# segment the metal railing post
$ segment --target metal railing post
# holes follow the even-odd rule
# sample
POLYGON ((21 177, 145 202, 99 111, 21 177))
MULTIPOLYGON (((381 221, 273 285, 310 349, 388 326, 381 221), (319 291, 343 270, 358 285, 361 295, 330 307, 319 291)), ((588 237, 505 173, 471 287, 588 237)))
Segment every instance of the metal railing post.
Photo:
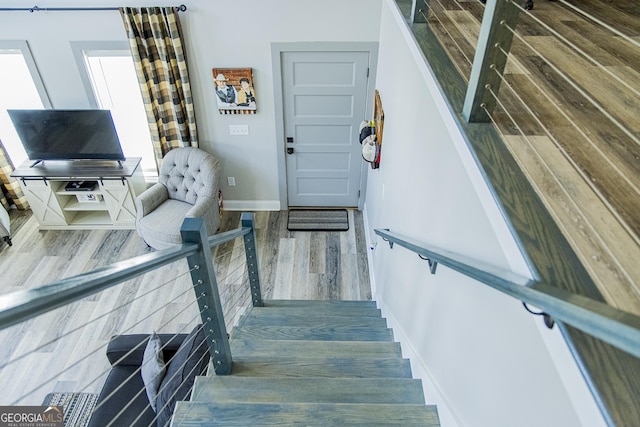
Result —
POLYGON ((195 293, 199 306, 209 349, 216 375, 226 375, 231 373, 232 365, 232 359, 226 327, 211 255, 211 249, 208 244, 208 238, 203 220, 199 218, 185 218, 181 230, 182 239, 184 243, 197 243, 201 246, 196 253, 187 257, 195 293))
POLYGON ((499 75, 503 74, 507 61, 507 57, 503 52, 509 52, 514 34, 506 27, 515 28, 518 20, 520 9, 512 3, 512 0, 487 0, 483 17, 463 110, 463 116, 470 122, 490 122, 490 117, 486 114, 494 111, 497 101, 490 91, 497 95, 501 84, 501 79, 499 75))
POLYGON ((246 257, 246 261, 251 290, 251 294, 252 302, 254 307, 260 307, 264 306, 261 293, 261 286, 257 253, 254 221, 254 217, 253 213, 245 213, 247 212, 241 214, 241 223, 242 227, 250 227, 252 231, 244 235, 244 242, 246 257))

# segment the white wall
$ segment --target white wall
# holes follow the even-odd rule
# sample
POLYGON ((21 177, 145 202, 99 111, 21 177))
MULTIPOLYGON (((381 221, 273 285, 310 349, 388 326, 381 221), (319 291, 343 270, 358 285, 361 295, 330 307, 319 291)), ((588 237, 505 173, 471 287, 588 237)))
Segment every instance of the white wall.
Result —
MULTIPOLYGON (((188 11, 180 15, 188 50, 188 59, 201 148, 218 155, 223 161, 223 177, 235 176, 236 187, 227 187, 226 177, 222 182, 226 209, 238 206, 260 209, 281 209, 278 181, 277 152, 271 50, 271 42, 376 42, 378 37, 381 0, 325 0, 321 4, 307 0, 247 0, 240 2, 228 0, 185 0, 188 11), (230 68, 253 67, 258 109, 257 115, 220 115, 217 110, 211 72, 213 67, 230 68), (250 136, 229 136, 230 124, 248 124, 250 129, 250 136)), ((115 41, 126 40, 119 12, 0 12, 0 40, 28 40, 54 108, 89 108, 89 102, 69 46, 69 41, 115 41)), ((39 7, 93 6, 85 0, 44 0, 37 3, 39 7)), ((2 1, 2 7, 30 7, 23 0, 2 1)), ((133 0, 126 3, 130 6, 149 6, 149 1, 133 0)), ((122 1, 104 0, 98 6, 120 6, 122 1)))
POLYGON ((391 248, 373 233, 373 228, 386 228, 442 248, 523 274, 528 274, 525 264, 494 201, 468 151, 419 52, 406 43, 411 37, 392 0, 383 2, 377 83, 385 113, 381 168, 369 172, 365 212, 368 236, 375 248, 369 254, 375 297, 412 363, 414 374, 422 378, 428 402, 437 404, 444 426, 553 426, 564 427, 586 425, 582 416, 597 420, 598 415, 573 362, 561 365, 568 373, 558 371, 553 358, 570 359, 562 342, 550 345, 552 333, 538 326, 541 320, 527 313, 519 302, 439 265, 436 275, 431 275, 426 262, 401 247, 391 248), (586 397, 586 404, 572 400, 574 392, 586 397))

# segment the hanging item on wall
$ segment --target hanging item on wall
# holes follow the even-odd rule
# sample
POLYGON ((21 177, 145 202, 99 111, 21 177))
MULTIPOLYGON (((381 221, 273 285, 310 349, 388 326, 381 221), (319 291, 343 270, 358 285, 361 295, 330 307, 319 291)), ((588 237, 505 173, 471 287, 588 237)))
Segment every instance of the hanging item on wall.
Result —
POLYGON ((254 88, 251 68, 213 68, 212 72, 214 83, 214 90, 220 114, 255 114, 257 110, 255 90, 254 88))
POLYGON ((369 122, 363 121, 360 126, 360 134, 359 139, 361 144, 363 144, 362 151, 363 159, 371 164, 371 169, 379 169, 382 140, 382 133, 384 121, 384 114, 378 90, 375 91, 374 112, 374 119, 369 122))

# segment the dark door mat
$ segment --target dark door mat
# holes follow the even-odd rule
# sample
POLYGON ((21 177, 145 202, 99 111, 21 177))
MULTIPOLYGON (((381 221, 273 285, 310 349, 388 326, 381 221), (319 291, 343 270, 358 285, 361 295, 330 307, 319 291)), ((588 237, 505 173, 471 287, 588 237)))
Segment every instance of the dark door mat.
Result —
POLYGON ((299 209, 288 211, 288 218, 287 229, 290 231, 346 231, 349 229, 348 214, 346 209, 329 210, 321 209, 311 209, 307 210, 299 209))

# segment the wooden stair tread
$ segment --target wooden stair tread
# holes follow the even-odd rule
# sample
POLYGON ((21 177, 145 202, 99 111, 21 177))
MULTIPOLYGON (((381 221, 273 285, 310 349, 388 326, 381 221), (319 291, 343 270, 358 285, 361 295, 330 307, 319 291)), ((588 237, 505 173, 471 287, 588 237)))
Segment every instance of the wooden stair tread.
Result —
POLYGON ((242 357, 234 357, 231 375, 244 376, 265 377, 269 376, 280 377, 315 377, 380 378, 412 378, 409 359, 389 358, 371 358, 343 357, 339 358, 297 357, 287 350, 283 356, 276 358, 242 357))
POLYGON ((382 317, 380 309, 374 307, 364 306, 328 306, 317 308, 308 306, 298 307, 266 307, 253 307, 248 311, 257 315, 268 314, 272 315, 276 314, 280 314, 296 316, 318 316, 322 315, 327 316, 332 315, 354 317, 382 317))
POLYGON ((247 340, 234 338, 230 342, 231 352, 234 357, 256 356, 261 357, 281 357, 284 349, 295 354, 312 354, 318 357, 343 357, 347 356, 358 357, 381 357, 385 358, 402 357, 400 344, 396 342, 362 341, 336 341, 292 340, 247 340))
POLYGON ((314 327, 294 326, 267 326, 256 328, 246 328, 243 324, 233 329, 232 336, 233 339, 255 339, 259 340, 264 339, 289 340, 323 340, 348 341, 352 340, 363 341, 393 341, 393 334, 391 329, 386 328, 359 326, 314 327))
POLYGON ((177 407, 172 425, 177 427, 198 425, 217 426, 241 425, 254 426, 286 425, 329 426, 362 425, 372 426, 383 425, 438 427, 440 426, 435 406, 404 404, 363 404, 317 403, 221 403, 213 405, 202 402, 179 401, 177 407))
POLYGON ((231 375, 197 377, 190 401, 178 402, 172 423, 175 427, 201 425, 213 426, 296 425, 318 426, 377 425, 420 426, 435 427, 440 425, 435 406, 425 406, 421 380, 413 379, 409 359, 403 359, 400 344, 393 341, 393 333, 373 301, 325 301, 267 300, 264 307, 252 308, 240 318, 238 325, 233 329, 229 343, 233 360, 231 375))
POLYGON ((298 307, 296 308, 310 307, 316 309, 330 307, 364 307, 377 308, 377 305, 375 301, 345 300, 287 300, 273 299, 273 300, 264 300, 264 307, 284 307, 291 308, 298 307))
POLYGON ((425 404, 420 380, 411 379, 381 378, 267 378, 228 376, 197 377, 191 399, 193 401, 235 402, 272 403, 280 402, 311 403, 375 403, 398 404, 425 404))
POLYGON ((253 310, 240 322, 240 327, 255 327, 260 328, 266 326, 292 326, 303 325, 307 327, 318 326, 323 327, 354 326, 378 328, 387 328, 386 320, 380 317, 345 316, 333 315, 325 315, 324 312, 303 314, 295 314, 260 312, 253 310))

